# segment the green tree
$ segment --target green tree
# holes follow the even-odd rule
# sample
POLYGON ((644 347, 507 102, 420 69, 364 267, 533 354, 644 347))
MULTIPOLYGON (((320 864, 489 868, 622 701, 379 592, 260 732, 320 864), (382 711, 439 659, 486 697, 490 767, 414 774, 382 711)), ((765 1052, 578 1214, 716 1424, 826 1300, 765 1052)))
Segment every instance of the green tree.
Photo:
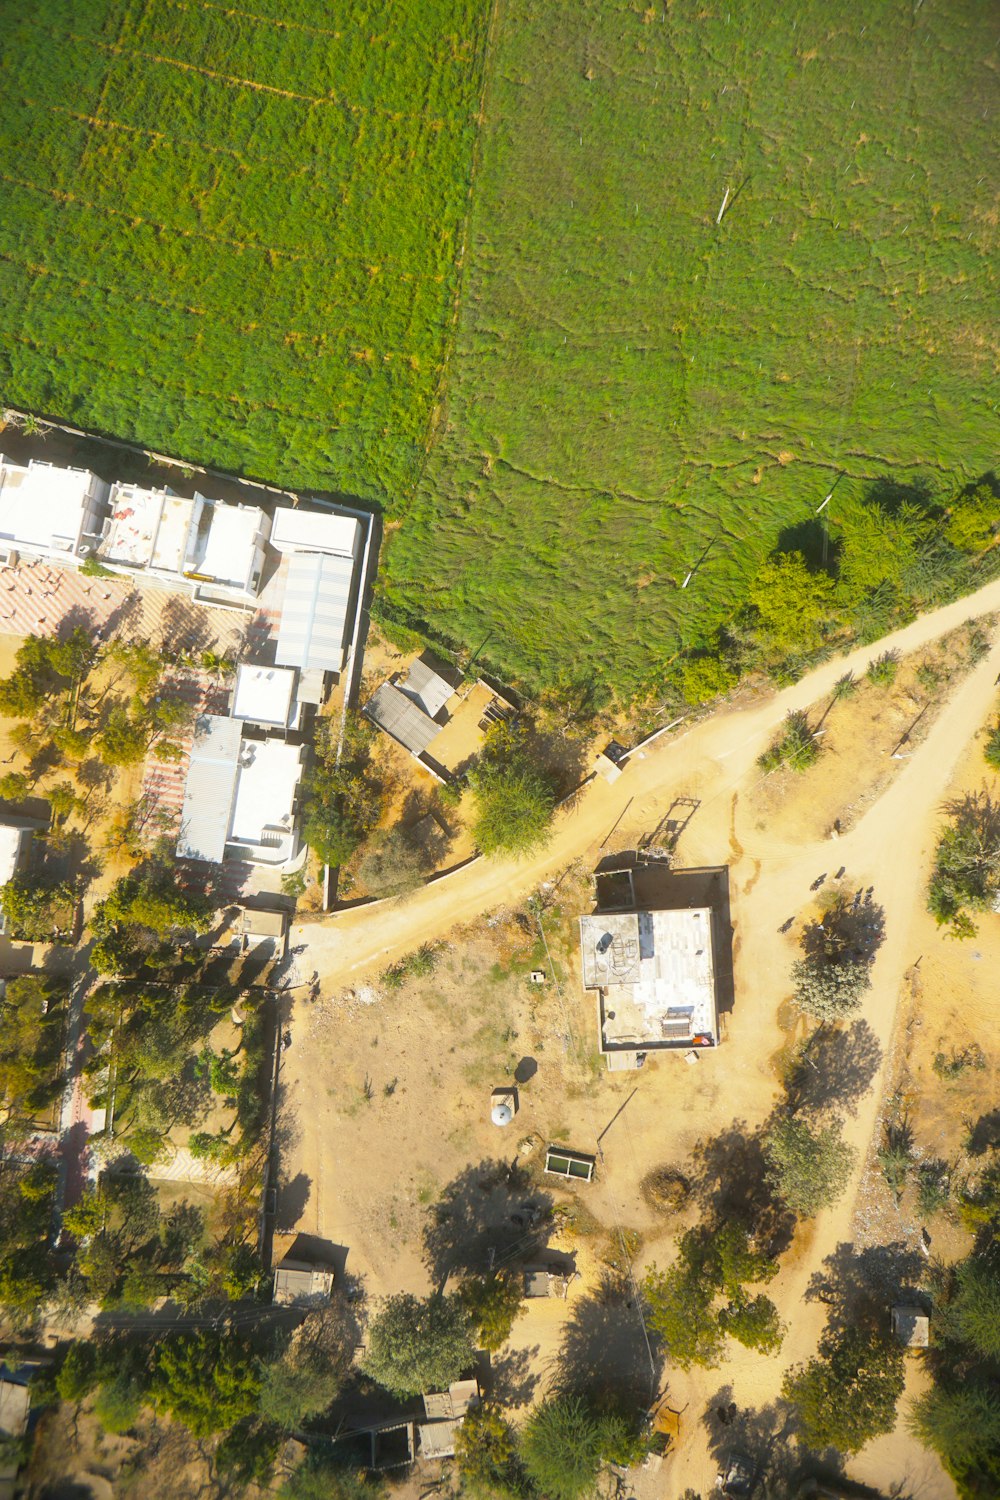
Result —
POLYGON ((537 1406, 524 1426, 521 1439, 521 1459, 529 1478, 546 1500, 577 1500, 594 1494, 603 1455, 603 1437, 601 1424, 580 1397, 562 1396, 547 1399, 537 1406))
POLYGON ((0 779, 0 795, 4 800, 16 803, 23 802, 31 793, 31 782, 26 774, 12 771, 4 774, 0 779))
POLYGON ((468 773, 467 780, 473 796, 475 814, 471 830, 476 845, 486 857, 524 856, 545 843, 556 804, 551 780, 532 759, 525 734, 519 727, 505 722, 493 726, 487 733, 479 759, 468 773))
POLYGON ((661 1338, 673 1363, 686 1371, 695 1365, 712 1368, 721 1363, 723 1340, 715 1305, 716 1287, 709 1276, 702 1276, 697 1269, 686 1263, 683 1258, 662 1273, 654 1265, 647 1274, 643 1288, 648 1308, 649 1325, 661 1338))
POLYGON ((801 1010, 821 1023, 833 1023, 844 1019, 859 1009, 864 995, 870 987, 870 966, 866 961, 848 958, 834 962, 811 956, 797 961, 792 966, 795 1002, 801 1010))
POLYGON ((989 732, 984 748, 984 758, 987 764, 995 771, 1000 771, 1000 721, 998 721, 989 732))
MULTIPOLYGON (((978 1472, 985 1479, 1000 1480, 1000 1388, 980 1378, 965 1376, 960 1383, 947 1387, 936 1385, 918 1397, 912 1407, 908 1424, 912 1433, 923 1443, 937 1452, 949 1473, 959 1480, 978 1472)), ((986 1494, 985 1489, 971 1488, 970 1494, 986 1494)))
POLYGON ((59 1002, 65 994, 54 980, 37 973, 9 979, 0 1009, 0 1094, 12 1116, 30 1116, 52 1103, 62 1089, 61 1059, 64 1011, 59 1002))
POLYGON ((767 1355, 773 1355, 780 1349, 786 1330, 779 1317, 774 1303, 766 1296, 760 1295, 752 1299, 736 1299, 720 1313, 720 1326, 725 1333, 746 1347, 767 1355))
POLYGON ((991 1248, 989 1252, 970 1256, 959 1267, 956 1274, 957 1290, 950 1310, 953 1324, 960 1336, 984 1358, 994 1360, 1000 1359, 1000 1251, 991 1248))
POLYGON ((183 1333, 163 1340, 157 1348, 150 1395, 158 1409, 165 1410, 188 1427, 195 1437, 204 1438, 232 1427, 256 1411, 260 1392, 260 1380, 252 1353, 230 1331, 183 1333))
POLYGON ((279 1492, 280 1500, 377 1500, 384 1492, 381 1480, 376 1476, 369 1477, 355 1469, 344 1467, 313 1454, 286 1479, 279 1492))
POLYGON ((970 912, 990 911, 1000 891, 1000 820, 990 798, 984 794, 967 798, 952 810, 954 823, 942 832, 938 844, 928 894, 928 908, 939 925, 947 925, 956 937, 974 936, 976 928, 970 912))
POLYGON ((105 1431, 114 1434, 124 1434, 134 1427, 145 1401, 145 1389, 131 1372, 123 1371, 102 1387, 95 1403, 95 1412, 105 1431))
POLYGON ((471 1326, 475 1331, 478 1346, 490 1352, 498 1351, 509 1339, 515 1320, 523 1311, 523 1291, 520 1277, 502 1272, 492 1276, 471 1277, 463 1283, 457 1295, 467 1314, 471 1326))
POLYGON ((838 1335, 827 1334, 821 1339, 819 1357, 786 1373, 782 1389, 783 1398, 796 1408, 805 1444, 816 1449, 834 1448, 845 1455, 856 1453, 871 1439, 892 1431, 896 1420, 896 1406, 905 1386, 902 1352, 897 1344, 854 1328, 838 1335))
POLYGON ((842 1139, 840 1121, 819 1129, 812 1128, 802 1120, 786 1117, 775 1122, 766 1136, 765 1149, 769 1164, 769 1181, 791 1210, 802 1218, 811 1217, 832 1204, 845 1190, 854 1165, 855 1153, 842 1139))
POLYGON ((72 921, 76 896, 72 886, 69 882, 31 875, 21 872, 0 888, 0 905, 11 933, 22 940, 34 942, 47 942, 68 931, 72 921))
POLYGON ((123 705, 115 704, 109 710, 96 742, 101 759, 106 765, 117 768, 135 765, 143 759, 149 747, 150 734, 147 726, 132 719, 127 709, 123 705))
POLYGON ((958 495, 949 510, 944 527, 944 534, 953 547, 961 551, 975 553, 984 551, 995 542, 1000 526, 1000 500, 989 483, 983 482, 958 495))
POLYGON ((348 1334, 331 1308, 326 1315, 314 1315, 297 1331, 281 1354, 264 1367, 261 1378, 260 1409, 265 1418, 288 1432, 299 1430, 304 1422, 326 1410, 343 1388, 349 1372, 353 1353, 348 1334))
POLYGON ((747 599, 752 611, 755 631, 765 647, 781 651, 813 649, 821 642, 825 627, 835 614, 834 582, 826 573, 810 571, 803 556, 797 552, 781 554, 763 564, 749 585, 747 599))
POLYGON ((467 1314, 457 1297, 436 1294, 423 1301, 409 1294, 398 1294, 385 1299, 369 1325, 367 1351, 361 1367, 369 1376, 392 1393, 402 1398, 433 1390, 444 1389, 473 1363, 474 1353, 467 1314))
POLYGON ((455 1459, 463 1490, 478 1500, 516 1500, 523 1494, 524 1484, 514 1431, 500 1411, 491 1406, 484 1405, 467 1413, 455 1437, 455 1459))
POLYGON ((725 662, 714 656, 708 655, 688 658, 678 671, 678 680, 682 696, 689 705, 696 706, 729 692, 738 680, 736 675, 725 662))

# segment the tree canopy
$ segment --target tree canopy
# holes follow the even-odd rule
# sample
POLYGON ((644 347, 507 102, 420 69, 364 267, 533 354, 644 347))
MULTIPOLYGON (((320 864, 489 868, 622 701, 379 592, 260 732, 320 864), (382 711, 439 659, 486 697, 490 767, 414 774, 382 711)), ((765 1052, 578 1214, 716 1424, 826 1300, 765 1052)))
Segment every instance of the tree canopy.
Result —
POLYGON ((422 1301, 411 1294, 398 1294, 385 1299, 371 1321, 368 1330, 368 1348, 361 1366, 369 1376, 393 1394, 403 1398, 446 1387, 473 1363, 474 1351, 467 1314, 458 1297, 436 1294, 422 1301))
POLYGON ((826 1334, 820 1342, 820 1354, 805 1366, 796 1367, 786 1374, 782 1389, 783 1397, 796 1408, 804 1441, 814 1449, 834 1448, 846 1455, 858 1452, 870 1439, 891 1431, 895 1425, 897 1404, 904 1388, 903 1354, 898 1345, 881 1336, 873 1336, 856 1327, 838 1335, 826 1334))
POLYGON ((488 732, 479 758, 467 775, 475 807, 472 835, 480 851, 488 857, 519 857, 527 854, 546 842, 555 804, 553 784, 543 769, 533 761, 525 734, 516 726, 505 722, 493 726, 488 732))
POLYGON ((840 1120, 821 1128, 813 1128, 800 1118, 784 1117, 772 1124, 765 1141, 765 1149, 769 1162, 769 1179, 774 1189, 798 1217, 809 1218, 832 1204, 844 1191, 853 1169, 855 1153, 842 1139, 840 1120))

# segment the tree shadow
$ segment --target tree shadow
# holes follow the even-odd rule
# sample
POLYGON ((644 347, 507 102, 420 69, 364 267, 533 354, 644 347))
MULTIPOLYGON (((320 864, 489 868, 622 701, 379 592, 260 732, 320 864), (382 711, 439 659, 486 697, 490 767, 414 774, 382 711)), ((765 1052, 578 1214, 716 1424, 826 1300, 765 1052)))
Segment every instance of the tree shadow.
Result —
POLYGON ((592 1292, 574 1299, 552 1366, 554 1388, 565 1394, 585 1394, 600 1405, 646 1410, 658 1386, 663 1359, 654 1345, 648 1346, 642 1315, 628 1283, 607 1273, 592 1292))
POLYGON ((290 1232, 301 1218, 309 1199, 312 1181, 308 1174, 299 1171, 295 1177, 280 1186, 277 1193, 276 1224, 278 1232, 290 1232))
POLYGON ((727 1129, 695 1145, 689 1174, 693 1196, 717 1220, 735 1219, 744 1224, 775 1255, 779 1255, 790 1245, 795 1226, 795 1217, 774 1193, 768 1182, 769 1163, 764 1150, 764 1129, 752 1130, 742 1121, 736 1121, 727 1129))
POLYGON ((741 1453, 749 1459, 756 1482, 768 1481, 765 1493, 777 1496, 793 1495, 802 1468, 801 1451, 792 1441, 796 1426, 793 1408, 781 1399, 758 1408, 741 1408, 734 1402, 732 1386, 726 1383, 710 1399, 701 1420, 706 1430, 709 1451, 721 1468, 730 1454, 741 1453))
POLYGON ((424 1260, 433 1281, 441 1288, 453 1272, 482 1272, 489 1267, 491 1254, 495 1265, 532 1259, 547 1242, 552 1210, 552 1196, 536 1188, 528 1171, 517 1162, 487 1159, 462 1171, 444 1190, 431 1209, 424 1230, 424 1260))
POLYGON ((819 1302, 828 1307, 828 1329, 836 1335, 860 1327, 875 1332, 884 1332, 888 1327, 892 1305, 899 1303, 923 1304, 927 1300, 920 1287, 927 1265, 920 1253, 900 1240, 889 1244, 870 1246, 859 1250, 851 1243, 843 1242, 824 1260, 822 1269, 813 1274, 805 1294, 806 1301, 819 1302))
POLYGON ((515 1409, 529 1405, 533 1401, 539 1378, 533 1373, 533 1365, 539 1353, 539 1345, 528 1348, 507 1348, 498 1355, 491 1357, 489 1368, 489 1393, 492 1399, 505 1408, 515 1409))
POLYGON ((790 1111, 809 1110, 820 1111, 835 1105, 856 1116, 859 1101, 869 1090, 880 1066, 882 1053, 878 1040, 865 1019, 857 1019, 846 1029, 818 1028, 797 1050, 785 1081, 790 1111))
POLYGON ((920 478, 904 483, 884 474, 876 478, 867 486, 862 500, 866 506, 879 509, 889 515, 895 515, 905 507, 915 507, 932 516, 940 513, 941 507, 934 501, 930 484, 925 480, 920 478))
POLYGON ((988 1151, 993 1150, 1000 1146, 1000 1107, 982 1115, 969 1132, 965 1149, 970 1156, 982 1156, 988 1151))
POLYGON ((806 927, 800 940, 804 956, 812 961, 832 963, 871 961, 885 940, 884 909, 871 899, 850 898, 845 894, 839 894, 824 912, 821 920, 806 927))
POLYGON ((842 546, 841 539, 830 537, 823 519, 813 516, 783 528, 779 533, 775 550, 776 554, 800 553, 809 571, 813 573, 823 572, 835 579, 839 574, 839 563, 842 546))

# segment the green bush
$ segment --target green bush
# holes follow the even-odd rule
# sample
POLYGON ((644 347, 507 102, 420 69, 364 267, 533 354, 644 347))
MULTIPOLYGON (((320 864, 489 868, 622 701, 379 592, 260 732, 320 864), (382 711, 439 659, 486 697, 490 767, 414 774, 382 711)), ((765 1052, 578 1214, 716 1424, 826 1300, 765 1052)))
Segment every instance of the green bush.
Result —
POLYGON ((804 771, 816 762, 821 752, 821 747, 816 735, 810 728, 806 714, 794 711, 788 715, 781 733, 768 749, 758 757, 757 765, 766 774, 786 765, 796 771, 804 771))
POLYGON ((869 663, 866 674, 868 678, 872 683, 880 685, 888 685, 895 681, 898 672, 900 661, 898 653, 894 651, 886 651, 878 656, 869 663))

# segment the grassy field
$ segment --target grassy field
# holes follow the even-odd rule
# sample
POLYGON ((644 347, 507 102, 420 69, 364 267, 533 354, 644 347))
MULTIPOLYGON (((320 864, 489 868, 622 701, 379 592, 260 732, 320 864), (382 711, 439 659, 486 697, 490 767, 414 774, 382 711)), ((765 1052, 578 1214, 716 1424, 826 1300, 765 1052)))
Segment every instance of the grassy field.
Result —
POLYGON ((860 0, 720 0, 707 4, 606 0, 500 0, 462 311, 435 448, 388 555, 388 606, 455 641, 489 641, 481 659, 534 685, 572 687, 597 678, 626 695, 655 683, 680 646, 702 643, 743 598, 746 579, 784 531, 811 516, 841 471, 829 522, 862 503, 870 479, 926 477, 942 497, 996 463, 997 351, 995 150, 997 14, 978 0, 886 1, 874 8, 860 0), (709 546, 708 556, 685 592, 679 585, 709 546))
POLYGON ((484 0, 428 0, 399 8, 388 0, 255 0, 233 7, 207 0, 41 0, 8 9, 0 36, 4 83, 0 99, 0 397, 7 403, 64 419, 182 457, 275 481, 343 490, 388 504, 415 479, 439 382, 456 294, 489 15, 484 0))

